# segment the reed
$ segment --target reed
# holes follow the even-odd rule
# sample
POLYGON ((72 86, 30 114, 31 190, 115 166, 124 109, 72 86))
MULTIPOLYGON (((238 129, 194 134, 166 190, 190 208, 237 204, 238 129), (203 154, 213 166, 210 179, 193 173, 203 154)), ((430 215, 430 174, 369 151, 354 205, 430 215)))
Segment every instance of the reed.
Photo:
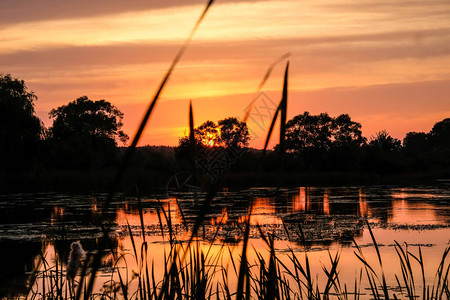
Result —
MULTIPOLYGON (((50 261, 45 253, 41 253, 35 270, 32 274, 30 280, 31 287, 27 297, 31 299, 109 299, 356 299, 361 299, 361 290, 369 289, 372 299, 448 299, 450 295, 449 288, 450 263, 448 258, 450 247, 446 248, 442 255, 433 283, 426 282, 425 264, 420 246, 417 253, 413 253, 407 244, 402 245, 396 242, 395 248, 402 273, 395 274, 396 286, 389 287, 385 276, 381 251, 368 222, 367 229, 371 235, 378 262, 377 266, 371 265, 365 257, 363 249, 355 243, 355 256, 362 264, 360 273, 354 280, 354 288, 351 292, 346 288, 350 282, 343 282, 339 277, 341 267, 339 250, 333 255, 329 253, 329 263, 322 266, 322 280, 313 272, 308 252, 302 254, 290 249, 286 259, 282 259, 283 255, 276 250, 274 234, 265 232, 258 226, 259 234, 267 249, 252 249, 256 256, 256 261, 249 261, 248 254, 251 246, 250 229, 251 209, 248 214, 241 232, 243 239, 238 260, 233 253, 234 246, 227 246, 222 243, 219 251, 211 251, 212 247, 218 247, 218 243, 214 239, 207 243, 198 237, 188 244, 178 239, 172 224, 170 214, 162 205, 159 207, 161 234, 169 237, 164 255, 164 271, 162 277, 157 277, 154 267, 148 256, 149 247, 146 241, 142 206, 138 205, 141 224, 139 230, 142 241, 138 244, 131 226, 127 226, 132 246, 132 252, 127 254, 115 252, 107 253, 113 258, 104 290, 89 294, 86 287, 87 279, 82 273, 89 273, 89 262, 92 263, 93 253, 88 254, 86 260, 73 285, 66 278, 66 271, 61 258, 56 257, 54 261, 50 261), (129 263, 134 261, 133 278, 128 278, 129 263), (232 272, 223 261, 228 254, 232 272), (362 273, 366 274, 367 286, 362 286, 362 273), (230 283, 230 277, 235 278, 236 286, 230 283)), ((303 236, 301 230, 297 234, 303 236)), ((304 239, 302 243, 307 248, 304 239)))
POLYGON ((279 143, 280 147, 280 154, 283 154, 284 148, 283 148, 285 137, 285 127, 286 123, 287 105, 288 79, 289 61, 286 65, 283 86, 282 98, 273 117, 265 142, 263 150, 264 154, 266 151, 272 134, 278 114, 280 114, 280 139, 279 143))
MULTIPOLYGON (((129 165, 141 136, 153 110, 171 75, 182 56, 189 45, 195 33, 202 22, 212 4, 213 4, 214 0, 209 0, 182 47, 180 48, 165 75, 163 79, 150 102, 145 114, 133 139, 131 145, 127 148, 126 152, 114 179, 111 184, 110 191, 102 206, 102 210, 107 210, 113 198, 117 188, 121 183, 129 165)), ((102 257, 102 253, 109 243, 109 228, 102 223, 100 225, 103 232, 103 237, 99 245, 99 250, 93 260, 92 270, 87 288, 87 294, 91 294, 96 277, 96 273, 99 269, 102 257)), ((77 299, 80 299, 79 294, 77 294, 77 299)))

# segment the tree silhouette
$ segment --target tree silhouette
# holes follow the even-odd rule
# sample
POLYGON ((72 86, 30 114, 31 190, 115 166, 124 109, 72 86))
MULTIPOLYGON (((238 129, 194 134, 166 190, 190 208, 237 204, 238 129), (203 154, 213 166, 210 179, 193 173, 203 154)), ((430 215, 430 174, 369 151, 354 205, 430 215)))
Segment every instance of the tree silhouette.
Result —
POLYGON ((13 78, 9 75, 0 75, 0 157, 1 165, 5 170, 18 169, 28 169, 32 167, 31 165, 37 152, 37 146, 43 132, 44 128, 41 121, 35 116, 34 103, 37 99, 33 92, 29 92, 23 80, 13 78))
POLYGON ((208 120, 195 129, 195 137, 202 145, 211 147, 218 146, 220 141, 220 137, 219 130, 218 126, 212 121, 208 120))
POLYGON ((56 164, 60 167, 67 168, 79 168, 83 169, 101 166, 114 158, 117 142, 125 143, 129 137, 121 130, 122 125, 123 113, 118 110, 114 105, 104 100, 92 101, 87 96, 83 96, 67 104, 54 109, 49 113, 51 118, 53 118, 53 125, 50 129, 51 140, 54 144, 56 164))
POLYGON ((415 155, 422 154, 430 149, 430 135, 423 132, 408 132, 405 137, 403 141, 403 147, 406 153, 411 155, 415 155))
POLYGON ((342 114, 335 118, 330 117, 327 113, 322 113, 318 115, 310 115, 308 111, 296 116, 287 122, 286 128, 287 148, 290 152, 300 152, 306 149, 315 150, 329 150, 333 147, 338 148, 344 148, 359 147, 367 141, 362 135, 361 128, 361 124, 351 120, 350 116, 346 114, 342 114))
POLYGON ((327 159, 327 165, 329 169, 333 168, 334 169, 343 171, 352 169, 354 170, 359 168, 359 162, 361 151, 361 147, 366 144, 366 138, 362 136, 361 127, 360 123, 352 121, 348 114, 342 114, 332 120, 332 125, 331 129, 332 135, 332 140, 330 152, 327 159))
MULTIPOLYGON (((247 126, 244 122, 240 122, 236 117, 230 117, 218 121, 218 125, 212 121, 208 120, 199 126, 195 128, 195 138, 199 144, 209 147, 222 147, 226 148, 232 146, 242 148, 247 147, 250 139, 250 135, 247 126)), ((184 138, 180 138, 179 146, 189 141, 184 138)))
POLYGON ((366 143, 366 138, 362 136, 361 128, 361 124, 356 122, 352 121, 348 114, 342 114, 332 120, 332 128, 333 146, 339 148, 357 148, 361 146, 366 143))
POLYGON ((82 96, 76 100, 52 110, 49 114, 54 121, 50 131, 54 140, 64 140, 72 138, 76 136, 88 137, 102 141, 115 144, 119 141, 125 144, 129 137, 121 130, 122 125, 123 113, 118 110, 114 105, 104 100, 92 101, 86 96, 82 96))
POLYGON ((318 115, 310 115, 308 111, 296 116, 287 122, 286 127, 286 150, 289 152, 301 152, 306 150, 321 151, 327 150, 331 147, 332 127, 332 123, 333 119, 326 113, 322 113, 318 115))
POLYGON ((229 117, 218 122, 219 126, 220 134, 220 142, 221 146, 226 147, 231 147, 231 146, 235 147, 244 148, 248 146, 250 138, 250 135, 246 123, 238 121, 238 119, 234 117, 229 117))
POLYGON ((247 148, 250 138, 247 126, 244 122, 240 122, 236 117, 230 117, 218 121, 218 126, 215 122, 208 120, 203 123, 194 129, 195 134, 194 143, 193 145, 189 136, 180 137, 178 146, 174 149, 175 157, 179 162, 192 160, 197 161, 202 161, 209 155, 219 157, 226 154, 228 150, 233 151, 238 150, 235 148, 247 148))
POLYGON ((288 152, 297 154, 303 157, 304 167, 309 168, 313 166, 321 168, 329 168, 334 166, 339 169, 348 168, 355 165, 354 158, 362 145, 366 144, 366 140, 362 135, 361 128, 361 124, 351 120, 350 116, 346 114, 342 114, 335 118, 331 117, 326 113, 322 113, 317 115, 311 115, 308 111, 296 116, 287 122, 286 129, 286 148, 288 152))
POLYGON ((372 136, 366 148, 366 156, 364 164, 364 170, 375 172, 381 174, 388 174, 401 172, 403 167, 403 161, 400 154, 401 146, 400 140, 393 138, 386 130, 378 131, 375 136, 372 136))
POLYGON ((431 139, 433 144, 438 148, 449 148, 450 146, 450 118, 447 118, 435 124, 430 132, 431 139))
POLYGON ((375 136, 371 137, 370 141, 368 146, 373 149, 382 152, 392 152, 399 151, 401 148, 401 141, 392 137, 386 130, 383 130, 378 132, 375 136))

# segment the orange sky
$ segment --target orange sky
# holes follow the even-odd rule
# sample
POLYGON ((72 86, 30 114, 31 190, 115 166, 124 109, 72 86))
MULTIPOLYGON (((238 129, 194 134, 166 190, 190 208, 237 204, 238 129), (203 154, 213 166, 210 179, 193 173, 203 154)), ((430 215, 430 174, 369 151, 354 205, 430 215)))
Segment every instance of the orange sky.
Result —
MULTIPOLYGON (((151 118, 140 145, 176 145, 188 125, 188 100, 193 99, 196 126, 208 119, 215 121, 230 116, 243 117, 246 106, 257 96, 256 89, 269 65, 286 52, 291 52, 288 112, 288 118, 307 111, 313 113, 327 112, 333 116, 348 112, 353 119, 361 123, 364 135, 368 137, 383 129, 400 139, 409 131, 429 131, 434 123, 450 116, 450 2, 405 0, 392 1, 338 0, 304 1, 269 1, 216 1, 176 69, 151 118)), ((130 136, 134 134, 149 100, 178 49, 188 34, 203 7, 204 1, 154 1, 136 0, 62 1, 44 0, 38 1, 8 0, 0 2, 0 71, 23 79, 39 98, 35 109, 46 125, 51 125, 47 112, 85 94, 93 100, 104 99, 113 103, 125 113, 124 129, 130 136)), ((279 64, 262 91, 275 103, 279 103, 281 94, 283 64, 279 64)), ((255 116, 249 126, 254 135, 251 146, 261 147, 270 117, 255 116)), ((261 113, 271 111, 260 107, 261 113)))

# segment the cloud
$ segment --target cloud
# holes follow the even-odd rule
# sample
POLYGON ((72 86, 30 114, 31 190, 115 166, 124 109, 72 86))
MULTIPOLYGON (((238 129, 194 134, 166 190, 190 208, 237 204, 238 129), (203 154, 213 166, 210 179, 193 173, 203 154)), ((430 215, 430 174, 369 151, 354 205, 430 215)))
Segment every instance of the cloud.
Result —
MULTIPOLYGON (((295 1, 265 1, 264 3, 244 2, 220 2, 211 10, 196 35, 195 41, 222 43, 255 40, 281 40, 301 38, 323 38, 338 39, 342 37, 417 31, 430 31, 448 28, 448 16, 440 5, 425 5, 410 15, 407 10, 375 12, 362 5, 359 11, 344 11, 325 9, 322 3, 303 3, 295 1), (434 12, 440 15, 430 13, 434 12)), ((163 9, 144 9, 133 11, 124 10, 108 15, 81 15, 77 18, 63 17, 59 19, 49 19, 12 24, 7 27, 0 28, 0 34, 3 40, 0 53, 10 53, 26 50, 37 50, 57 47, 107 45, 130 42, 141 43, 179 43, 184 40, 201 10, 202 5, 191 5, 181 7, 167 7, 163 9)))
MULTIPOLYGON (((197 41, 191 45, 175 71, 164 96, 174 99, 194 98, 252 92, 272 61, 288 50, 291 54, 291 89, 315 89, 336 86, 362 86, 397 82, 438 80, 450 78, 450 28, 441 29, 339 36, 341 37, 326 36, 311 38, 249 40, 219 43, 197 41), (425 36, 419 42, 414 38, 418 35, 425 36)), ((90 94, 109 99, 117 99, 118 103, 143 101, 149 97, 173 58, 179 46, 171 43, 128 43, 108 45, 64 47, 0 55, 0 63, 3 71, 25 79, 28 85, 40 96, 46 97, 46 103, 53 103, 84 94, 90 94)), ((265 88, 278 89, 281 85, 279 80, 282 67, 277 67, 265 88)))
MULTIPOLYGON (((197 42, 189 47, 185 60, 195 61, 210 60, 237 60, 250 57, 258 59, 270 56, 288 49, 298 55, 309 55, 326 56, 330 55, 351 57, 355 60, 359 57, 372 58, 419 57, 417 58, 450 54, 450 27, 428 30, 398 31, 369 34, 335 36, 331 35, 326 36, 305 38, 265 39, 225 42, 197 42)), ((0 54, 0 64, 5 67, 23 66, 38 67, 83 67, 87 65, 117 65, 142 64, 169 61, 173 58, 180 45, 172 43, 123 42, 106 45, 76 46, 61 45, 43 49, 21 51, 5 54, 0 54)))
MULTIPOLYGON (((93 1, 89 0, 67 1, 41 0, 37 1, 19 0, 3 0, 0 5, 0 27, 14 24, 50 20, 75 19, 80 18, 104 16, 110 16, 118 14, 138 12, 146 10, 153 10, 174 8, 182 10, 189 6, 206 4, 206 0, 154 0, 150 1, 146 0, 134 0, 130 2, 119 0, 99 0, 93 1)), ((300 5, 306 10, 311 7, 317 7, 317 9, 334 13, 347 14, 371 12, 379 14, 381 13, 389 15, 394 13, 397 17, 406 16, 418 17, 418 15, 437 16, 448 15, 448 9, 450 5, 449 1, 422 1, 418 0, 412 1, 407 0, 389 1, 370 1, 318 1, 312 5, 304 3, 300 5)), ((256 2, 254 1, 226 0, 216 1, 218 5, 225 3, 229 3, 256 2)), ((282 2, 287 3, 294 1, 278 1, 279 6, 282 6, 282 2)), ((260 0, 257 2, 264 2, 260 0)))
POLYGON ((391 1, 387 0, 379 1, 361 0, 359 1, 343 1, 337 2, 335 1, 322 3, 321 5, 324 9, 328 9, 332 11, 343 11, 347 12, 364 11, 368 11, 368 10, 379 13, 391 13, 401 11, 401 13, 415 12, 419 11, 420 13, 429 12, 436 12, 440 10, 442 13, 442 8, 449 8, 450 6, 449 2, 444 0, 440 1, 433 0, 432 2, 428 2, 420 0, 403 0, 391 1))
POLYGON ((111 15, 132 12, 138 12, 144 10, 148 10, 161 9, 175 7, 182 9, 186 6, 197 5, 207 3, 203 0, 154 0, 150 1, 146 0, 133 0, 132 2, 119 0, 99 0, 93 1, 89 0, 67 1, 40 0, 38 1, 16 0, 4 0, 0 6, 0 26, 5 26, 20 23, 24 23, 48 20, 72 19, 90 17, 111 15))

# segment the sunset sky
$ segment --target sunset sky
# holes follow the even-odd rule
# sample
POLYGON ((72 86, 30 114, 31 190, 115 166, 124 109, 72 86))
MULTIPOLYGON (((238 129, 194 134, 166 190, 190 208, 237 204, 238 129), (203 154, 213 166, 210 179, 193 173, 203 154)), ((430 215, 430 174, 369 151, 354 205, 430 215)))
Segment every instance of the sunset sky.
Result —
MULTIPOLYGON (((383 0, 253 1, 219 1, 214 3, 172 76, 152 116, 140 145, 176 145, 179 137, 184 136, 188 123, 188 105, 191 98, 194 106, 195 126, 209 119, 215 121, 230 116, 243 117, 247 105, 256 97, 264 98, 267 103, 279 103, 285 62, 278 64, 263 89, 264 96, 255 92, 268 67, 283 54, 290 52, 288 118, 307 111, 313 113, 328 112, 332 117, 345 112, 362 125, 363 134, 368 137, 383 129, 401 140, 408 131, 429 131, 436 122, 450 116, 450 1, 383 0)), ((38 1, 2 0, 0 4, 0 73, 23 79, 38 97, 36 112, 48 127, 52 124, 47 114, 51 109, 85 95, 94 100, 104 99, 111 102, 124 112, 124 131, 133 136, 148 104, 168 67, 203 9, 205 1, 120 0, 72 1, 42 0, 38 1)), ((255 137, 251 143, 251 147, 261 148, 271 117, 253 118, 248 124, 255 137)))

